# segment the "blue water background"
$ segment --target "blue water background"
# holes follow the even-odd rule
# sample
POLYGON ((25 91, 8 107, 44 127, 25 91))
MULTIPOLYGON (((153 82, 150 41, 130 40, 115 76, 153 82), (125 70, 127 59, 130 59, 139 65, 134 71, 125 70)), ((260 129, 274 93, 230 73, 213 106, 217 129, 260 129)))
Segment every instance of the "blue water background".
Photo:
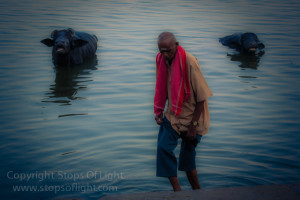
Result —
MULTIPOLYGON (((209 100, 211 119, 210 132, 201 140, 196 159, 200 183, 203 189, 222 187, 293 183, 300 181, 300 53, 300 2, 291 0, 284 1, 216 0, 193 1, 167 0, 162 1, 120 0, 101 1, 97 0, 82 1, 78 0, 53 1, 17 0, 1 0, 0 5, 0 156, 0 187, 2 199, 38 199, 71 198, 98 199, 104 195, 127 193, 172 190, 167 180, 155 177, 155 159, 158 128, 154 121, 153 100, 155 81, 155 57, 157 53, 156 38, 161 31, 173 31, 182 46, 198 58, 203 73, 214 95, 209 100), (72 70, 55 70, 51 58, 51 50, 39 41, 50 36, 51 30, 69 28, 94 34, 99 38, 97 58, 94 62, 72 70), (235 32, 254 31, 266 46, 264 55, 253 60, 234 55, 234 51, 220 44, 217 39, 235 32), (14 186, 38 186, 40 191, 24 192, 14 191, 14 186), (103 190, 87 189, 88 185, 103 190), (67 190, 54 192, 54 187, 67 190), (28 175, 27 179, 21 179, 21 175, 28 175)), ((184 173, 179 172, 178 176, 184 190, 191 189, 184 173)))

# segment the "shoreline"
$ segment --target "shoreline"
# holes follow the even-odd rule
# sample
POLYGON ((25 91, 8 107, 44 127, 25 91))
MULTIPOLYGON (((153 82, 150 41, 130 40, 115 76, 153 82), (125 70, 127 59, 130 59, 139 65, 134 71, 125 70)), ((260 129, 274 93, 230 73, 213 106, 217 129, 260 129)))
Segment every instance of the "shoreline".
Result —
POLYGON ((300 200, 300 183, 292 183, 290 184, 266 185, 246 186, 236 187, 216 188, 212 189, 192 190, 186 190, 178 192, 169 191, 151 192, 140 193, 126 194, 115 194, 102 197, 100 200, 171 200, 195 200, 199 199, 208 200, 263 200, 300 200))

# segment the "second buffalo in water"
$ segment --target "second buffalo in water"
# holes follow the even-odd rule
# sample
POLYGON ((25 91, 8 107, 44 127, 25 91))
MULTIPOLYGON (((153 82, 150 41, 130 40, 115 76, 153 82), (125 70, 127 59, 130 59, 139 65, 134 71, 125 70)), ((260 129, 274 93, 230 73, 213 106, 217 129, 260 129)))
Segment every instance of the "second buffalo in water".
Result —
POLYGON ((256 34, 249 32, 245 33, 238 33, 221 38, 219 40, 223 45, 236 50, 243 54, 254 54, 261 50, 265 47, 263 43, 259 40, 256 34))

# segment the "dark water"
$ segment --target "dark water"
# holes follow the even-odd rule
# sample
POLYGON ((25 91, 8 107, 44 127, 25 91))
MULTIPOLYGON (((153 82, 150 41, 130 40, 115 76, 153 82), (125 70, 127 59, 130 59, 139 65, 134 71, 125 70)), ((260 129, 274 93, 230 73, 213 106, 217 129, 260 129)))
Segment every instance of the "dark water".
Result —
MULTIPOLYGON (((155 73, 156 38, 161 31, 173 31, 181 45, 198 58, 204 75, 214 94, 209 100, 211 119, 211 130, 202 140, 197 152, 197 163, 200 182, 203 188, 289 183, 300 182, 300 101, 300 5, 299 1, 217 1, 112 1, 69 1, 2 0, 0 16, 0 148, 1 166, 0 171, 1 195, 3 199, 51 199, 61 197, 73 197, 89 199, 97 199, 108 194, 171 190, 168 180, 155 177, 156 138, 159 127, 154 123, 153 104, 155 73), (50 36, 51 30, 69 28, 98 35, 99 41, 96 59, 73 70, 55 70, 51 60, 51 50, 38 41, 50 36), (237 32, 254 31, 266 46, 264 55, 260 57, 242 57, 218 43, 218 38, 237 32), (17 191, 16 186, 26 186, 25 191, 17 191)), ((190 189, 184 173, 179 172, 179 179, 184 190, 190 189)))

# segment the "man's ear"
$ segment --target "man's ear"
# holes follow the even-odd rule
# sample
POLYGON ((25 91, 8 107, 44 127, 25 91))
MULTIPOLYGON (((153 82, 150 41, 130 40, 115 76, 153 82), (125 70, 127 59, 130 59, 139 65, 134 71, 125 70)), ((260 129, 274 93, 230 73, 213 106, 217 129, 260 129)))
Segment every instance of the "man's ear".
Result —
POLYGON ((39 41, 49 47, 55 46, 54 45, 54 40, 47 38, 46 39, 39 41))
POLYGON ((72 48, 80 47, 88 43, 87 41, 80 39, 76 39, 72 41, 72 48))

